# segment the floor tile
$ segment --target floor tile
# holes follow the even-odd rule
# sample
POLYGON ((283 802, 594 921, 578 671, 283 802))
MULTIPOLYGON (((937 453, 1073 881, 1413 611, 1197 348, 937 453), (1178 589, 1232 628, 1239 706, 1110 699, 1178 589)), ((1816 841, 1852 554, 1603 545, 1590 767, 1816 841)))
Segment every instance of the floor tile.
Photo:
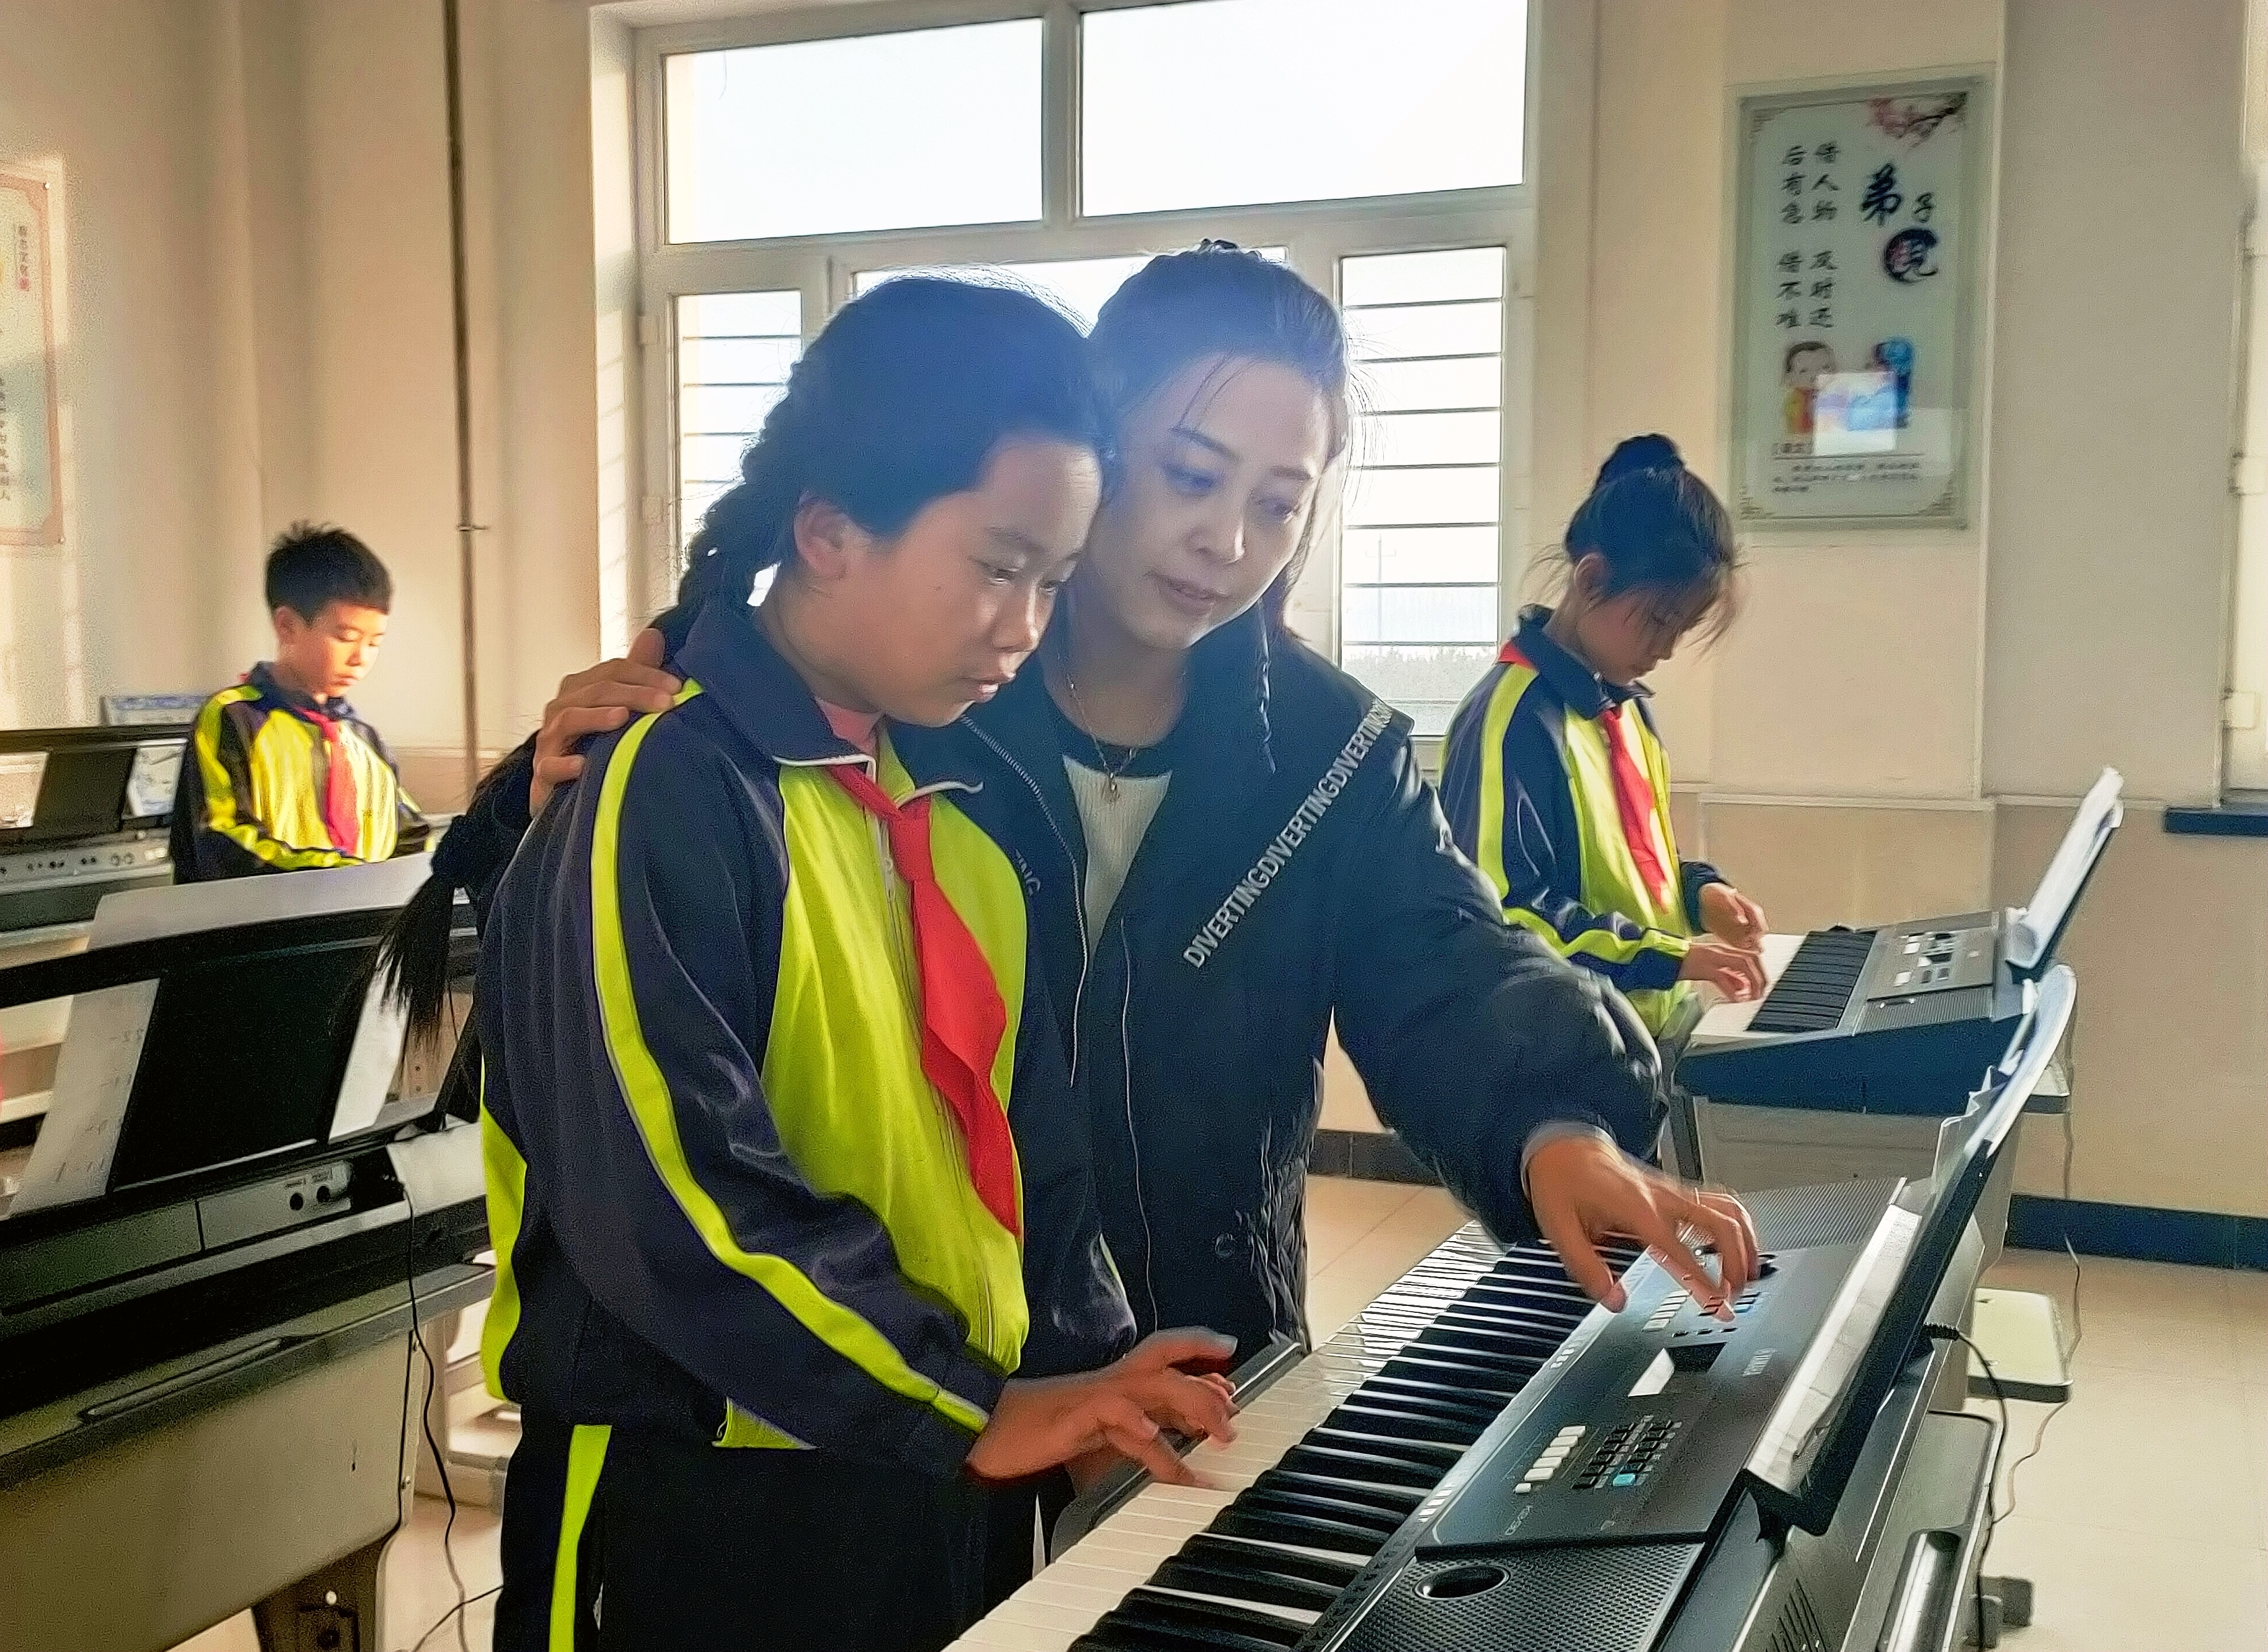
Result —
POLYGON ((1307 1227, 1311 1274, 1327 1267, 1425 1190, 1397 1184, 1359 1182, 1345 1178, 1311 1176, 1307 1183, 1307 1227))
MULTIPOLYGON (((2262 1538, 2259 1491, 2242 1470, 2242 1443, 2245 1437, 2244 1391, 2237 1384, 2101 1368, 2074 1372, 2074 1398, 2055 1423, 2039 1456, 2023 1469, 2016 1491, 2018 1512, 2052 1516, 2056 1522, 2149 1536, 2257 1547, 2262 1538)), ((2021 1457, 2029 1448, 2035 1428, 2013 1421, 2014 1443, 2003 1456, 2021 1457)))
POLYGON ((2161 1534, 2118 1531, 2021 1515, 2001 1521, 1986 1564, 1990 1575, 2025 1576, 2036 1585, 2034 1623, 2003 1640, 2004 1652, 2257 1652, 2268 1643, 2268 1552, 2161 1534))

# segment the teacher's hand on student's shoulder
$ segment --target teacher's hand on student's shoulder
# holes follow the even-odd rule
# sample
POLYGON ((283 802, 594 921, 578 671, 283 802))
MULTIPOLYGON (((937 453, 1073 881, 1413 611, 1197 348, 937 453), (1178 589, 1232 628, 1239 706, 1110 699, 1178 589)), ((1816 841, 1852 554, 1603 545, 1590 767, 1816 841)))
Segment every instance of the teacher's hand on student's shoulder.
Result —
POLYGON ((1704 928, 1710 936, 1748 951, 1759 949, 1769 930, 1762 906, 1727 883, 1712 882, 1701 888, 1697 903, 1704 928))
POLYGON ((1235 1429, 1228 1385, 1217 1375, 1191 1375, 1180 1367, 1222 1362, 1234 1351, 1233 1340, 1203 1329, 1158 1331, 1102 1370, 1071 1376, 1012 1381, 1003 1389, 990 1421, 967 1459, 970 1471, 983 1479, 1014 1480, 1071 1463, 1093 1472, 1106 1451, 1130 1458, 1160 1481, 1202 1485, 1202 1480, 1160 1437, 1166 1427, 1189 1437, 1234 1440, 1235 1429))
POLYGON ((1732 1300, 1756 1276, 1759 1247, 1752 1221, 1740 1201, 1729 1192, 1690 1184, 1630 1159, 1617 1146, 1598 1135, 1579 1135, 1549 1141, 1535 1151, 1526 1171, 1529 1202, 1543 1235, 1556 1250, 1572 1278, 1594 1299, 1619 1313, 1626 1295, 1596 1247, 1609 1236, 1632 1239, 1648 1247, 1697 1302, 1730 1322, 1732 1300), (1713 1247, 1718 1262, 1715 1278, 1693 1244, 1713 1247))
POLYGON ((1679 980, 1710 985, 1731 1000, 1742 1001, 1761 997, 1766 989, 1767 977, 1760 952, 1712 937, 1695 938, 1680 968, 1679 980))
POLYGON ((589 736, 618 729, 636 716, 667 710, 681 686, 680 680, 659 668, 666 655, 666 643, 659 631, 649 628, 637 634, 626 658, 608 660, 563 679, 556 695, 547 706, 537 741, 530 796, 531 818, 541 814, 553 790, 578 778, 585 764, 579 748, 589 736))

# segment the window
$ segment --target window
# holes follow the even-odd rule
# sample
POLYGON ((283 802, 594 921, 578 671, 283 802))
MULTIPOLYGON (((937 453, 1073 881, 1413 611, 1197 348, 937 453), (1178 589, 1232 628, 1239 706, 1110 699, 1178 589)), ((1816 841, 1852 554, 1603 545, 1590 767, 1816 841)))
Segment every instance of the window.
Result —
POLYGON ((1342 664, 1415 717, 1419 734, 1440 735, 1467 690, 1486 670, 1498 637, 1501 508, 1504 249, 1493 247, 1348 258, 1341 263, 1341 291, 1365 405, 1350 480, 1341 561, 1342 664))
POLYGON ((999 264, 935 265, 861 270, 853 279, 853 294, 862 294, 895 276, 906 274, 998 271, 1050 299, 1075 318, 1083 330, 1091 328, 1101 307, 1120 285, 1147 262, 1146 255, 999 264))
MULTIPOLYGON (((911 269, 861 270, 853 277, 853 294, 862 294, 893 276, 913 273, 997 272, 1033 289, 1064 308, 1085 329, 1091 329, 1104 305, 1123 283, 1148 262, 1148 254, 1127 256, 1019 263, 923 266, 911 269)), ((1257 248, 1261 255, 1281 262, 1286 255, 1284 247, 1257 248)))
POLYGON ((784 390, 789 372, 802 349, 802 302, 799 291, 689 294, 676 300, 677 334, 678 503, 675 551, 680 557, 713 499, 738 479, 740 455, 784 390))
POLYGON ((805 338, 858 293, 907 271, 994 269, 1049 295, 1085 326, 1151 254, 1215 237, 1266 250, 1346 306, 1363 395, 1345 498, 1327 511, 1292 607, 1296 630, 1436 733, 1491 658, 1503 619, 1506 559, 1520 556, 1528 441, 1525 396, 1534 215, 1523 184, 1527 0, 955 0, 952 24, 852 34, 874 9, 809 2, 745 18, 642 29, 637 37, 644 439, 637 589, 655 608, 669 601, 684 548, 779 395, 805 338))
POLYGON ((1521 179, 1525 0, 1199 0, 1186 4, 1090 13, 1082 21, 1083 208, 1096 216, 1204 207, 1392 195, 1512 185, 1521 179))
POLYGON ((678 55, 665 60, 668 239, 681 242, 718 241, 1034 219, 1041 216, 1041 21, 1027 20, 678 55))

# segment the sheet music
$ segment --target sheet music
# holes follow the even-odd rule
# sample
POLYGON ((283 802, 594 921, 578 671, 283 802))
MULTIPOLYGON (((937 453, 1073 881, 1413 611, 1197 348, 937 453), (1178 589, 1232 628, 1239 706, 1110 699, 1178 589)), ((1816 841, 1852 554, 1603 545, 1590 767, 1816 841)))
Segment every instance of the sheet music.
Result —
POLYGON ((40 751, 0 755, 0 829, 22 830, 34 825, 37 801, 49 754, 40 751))
POLYGON ((388 909, 403 905, 431 873, 430 855, 419 854, 367 865, 118 892, 105 896, 97 910, 89 942, 92 947, 114 946, 206 930, 328 913, 388 909))
POLYGON ((104 1191, 114 1161, 158 984, 154 978, 77 995, 59 1060, 50 1105, 16 1195, 0 1218, 98 1197, 104 1191))
POLYGON ((2009 962, 2018 969, 2035 969, 2040 964, 2110 833, 2120 823, 2122 778, 2115 769, 2106 769, 2083 800, 2029 903, 2018 918, 2006 950, 2009 962))
POLYGON ((1763 1481, 1793 1493, 1801 1484, 1800 1468, 1822 1434, 1896 1289, 1921 1225, 1920 1217, 1894 1202, 1888 1209, 1788 1384, 1749 1460, 1749 1470, 1763 1481))
POLYGON ((366 992, 348 1063, 337 1094, 328 1140, 337 1141, 375 1125, 384 1105, 398 1066, 406 1031, 406 1010, 389 999, 384 979, 373 979, 366 992))
POLYGON ((171 812, 186 746, 179 741, 145 743, 137 747, 126 785, 122 815, 128 821, 150 819, 171 812))
MULTIPOLYGON (((15 1214, 98 1197, 106 1191, 159 983, 153 979, 77 996, 61 1053, 51 1101, 20 1188, 4 1213, 15 1214)), ((254 923, 327 913, 391 909, 403 903, 430 873, 430 857, 419 854, 372 865, 116 893, 104 897, 92 923, 90 946, 101 948, 254 923)), ((365 999, 333 1121, 332 1139, 369 1127, 376 1121, 394 1072, 403 1037, 403 1021, 374 989, 365 999)))

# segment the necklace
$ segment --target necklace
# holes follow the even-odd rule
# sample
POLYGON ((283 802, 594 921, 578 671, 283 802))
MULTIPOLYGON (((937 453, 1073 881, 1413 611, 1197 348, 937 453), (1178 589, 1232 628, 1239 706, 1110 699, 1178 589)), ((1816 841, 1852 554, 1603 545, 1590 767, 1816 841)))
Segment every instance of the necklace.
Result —
POLYGON ((1125 755, 1114 768, 1103 742, 1092 731, 1092 719, 1086 712, 1067 661, 1059 660, 1058 665, 1072 700, 1077 721, 1094 749, 1103 777, 1103 793, 1106 801, 1116 803, 1121 793, 1120 779, 1139 755, 1141 748, 1130 746, 1125 749, 1125 755))

